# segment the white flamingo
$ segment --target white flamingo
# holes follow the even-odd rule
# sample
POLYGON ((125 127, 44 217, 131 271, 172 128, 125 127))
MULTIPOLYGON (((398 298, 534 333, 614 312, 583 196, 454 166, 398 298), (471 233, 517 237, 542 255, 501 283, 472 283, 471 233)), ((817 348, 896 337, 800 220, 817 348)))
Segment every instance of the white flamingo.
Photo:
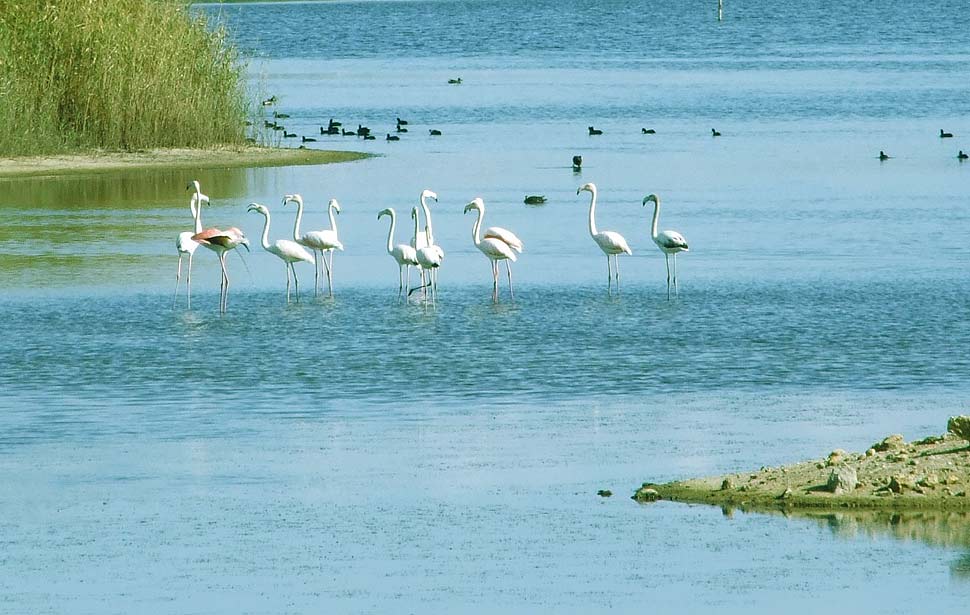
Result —
POLYGON ((591 192, 591 199, 589 213, 589 229, 590 235, 607 257, 608 263, 608 282, 610 290, 612 289, 613 272, 610 265, 610 258, 612 255, 615 266, 615 274, 617 289, 619 289, 619 277, 617 255, 624 253, 632 256, 632 252, 623 236, 616 232, 610 231, 597 231, 595 220, 595 210, 597 195, 597 189, 594 183, 586 183, 577 190, 577 195, 583 191, 591 192))
POLYGON ((669 301, 670 295, 671 272, 670 267, 670 254, 674 256, 673 278, 675 293, 677 292, 677 272, 676 257, 677 253, 690 251, 686 239, 678 232, 671 230, 666 230, 658 233, 658 224, 660 208, 660 198, 653 193, 644 198, 642 203, 645 207, 648 202, 654 202, 654 211, 651 226, 651 237, 660 250, 664 253, 667 269, 667 296, 669 301))
POLYGON ((187 231, 179 233, 176 242, 176 248, 178 255, 178 262, 176 284, 173 302, 173 307, 175 306, 181 277, 181 267, 183 254, 188 256, 186 287, 187 307, 191 309, 191 280, 192 266, 194 253, 200 244, 192 239, 193 235, 202 231, 201 220, 201 203, 209 203, 209 198, 200 192, 199 183, 195 180, 188 185, 187 189, 196 188, 190 200, 190 207, 195 223, 194 232, 187 231))
POLYGON ((394 208, 386 208, 377 215, 378 220, 382 217, 386 215, 390 216, 390 225, 387 242, 387 253, 392 256, 399 265, 399 296, 402 291, 407 295, 410 290, 410 267, 418 265, 416 250, 412 246, 405 244, 393 245, 393 238, 396 220, 396 214, 394 208))
POLYGON ((493 300, 498 301, 498 282, 499 268, 498 261, 505 260, 507 267, 510 297, 514 297, 510 263, 516 261, 516 251, 522 252, 523 244, 515 234, 501 227, 490 227, 487 231, 484 239, 479 240, 479 233, 485 211, 484 200, 478 197, 465 206, 463 213, 467 213, 473 209, 478 211, 478 216, 473 228, 472 237, 474 245, 491 261, 493 278, 493 300))
POLYGON ((250 212, 255 211, 263 215, 265 220, 261 240, 261 244, 264 249, 280 258, 285 263, 286 275, 286 290, 287 302, 290 298, 290 272, 292 272, 296 291, 297 301, 299 298, 299 285, 296 271, 294 266, 295 262, 304 261, 310 263, 315 263, 314 257, 302 246, 294 241, 283 239, 277 240, 270 245, 268 237, 271 219, 269 210, 263 205, 256 203, 251 203, 248 208, 250 212))
MULTIPOLYGON (((411 241, 411 245, 417 249, 430 246, 434 248, 438 253, 439 265, 445 255, 443 249, 434 243, 433 230, 430 209, 427 202, 428 197, 438 202, 438 197, 436 193, 428 189, 424 189, 419 197, 419 203, 425 217, 425 231, 419 231, 411 241)), ((430 283, 436 291, 437 281, 437 268, 430 270, 431 278, 430 283)), ((422 286, 425 286, 424 273, 424 269, 421 270, 422 282, 422 286)))
POLYGON ((301 235, 300 228, 304 204, 300 194, 285 195, 283 205, 290 201, 297 203, 298 210, 293 232, 294 240, 301 245, 311 249, 315 270, 315 296, 318 292, 320 267, 317 260, 317 255, 319 251, 321 261, 326 270, 330 296, 333 297, 333 283, 332 278, 333 256, 334 250, 338 249, 342 251, 344 248, 338 237, 335 213, 340 214, 340 206, 336 199, 331 199, 328 204, 328 212, 331 228, 322 230, 310 231, 301 235), (329 263, 326 257, 329 251, 329 263))
MULTIPOLYGON (((434 272, 440 267, 442 260, 442 251, 434 245, 426 246, 416 249, 416 259, 422 271, 422 280, 424 280, 423 272, 428 271, 431 278, 431 282, 422 285, 422 289, 430 285, 431 291, 432 302, 436 301, 436 286, 433 282, 435 276, 434 272)), ((415 222, 414 239, 416 244, 419 232, 418 211, 417 207, 413 207, 411 214, 415 222)))

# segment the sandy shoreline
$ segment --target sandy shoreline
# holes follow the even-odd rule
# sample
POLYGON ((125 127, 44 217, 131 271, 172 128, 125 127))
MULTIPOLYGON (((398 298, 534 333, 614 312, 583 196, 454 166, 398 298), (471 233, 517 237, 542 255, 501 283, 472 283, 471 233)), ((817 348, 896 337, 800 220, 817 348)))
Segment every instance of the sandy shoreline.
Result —
POLYGON ((908 443, 898 433, 873 444, 865 453, 848 453, 838 448, 823 458, 775 468, 763 467, 755 471, 661 483, 644 483, 632 498, 638 501, 648 502, 660 499, 691 503, 699 503, 755 510, 830 509, 849 508, 907 510, 970 510, 970 448, 964 438, 949 433, 908 443))
POLYGON ((176 169, 183 168, 200 169, 313 165, 352 161, 367 158, 373 155, 359 152, 249 147, 225 147, 212 149, 162 149, 133 152, 98 152, 15 158, 0 158, 0 178, 8 178, 38 176, 53 176, 161 168, 176 169))

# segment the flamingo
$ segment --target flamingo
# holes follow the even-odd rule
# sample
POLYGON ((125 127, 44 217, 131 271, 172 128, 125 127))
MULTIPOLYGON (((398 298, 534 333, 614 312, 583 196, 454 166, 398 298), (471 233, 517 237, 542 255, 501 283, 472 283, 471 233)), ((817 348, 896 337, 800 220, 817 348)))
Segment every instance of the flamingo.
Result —
MULTIPOLYGON (((437 194, 430 190, 426 189, 422 191, 418 201, 425 216, 425 231, 419 231, 411 241, 411 245, 418 250, 424 247, 430 246, 438 252, 438 258, 439 266, 445 255, 441 247, 434 244, 433 231, 430 209, 427 203, 426 199, 431 198, 437 202, 438 198, 437 194)), ((432 278, 431 283, 436 289, 437 279, 436 268, 431 269, 432 278)), ((424 270, 422 267, 422 285, 425 285, 424 276, 424 270)))
POLYGON ((198 181, 193 180, 186 189, 196 188, 190 200, 190 207, 195 223, 194 232, 187 231, 179 233, 176 240, 176 248, 178 255, 178 262, 176 284, 173 302, 173 308, 175 307, 181 275, 182 258, 184 254, 188 255, 186 291, 187 297, 187 307, 191 308, 191 276, 193 257, 195 251, 200 244, 193 240, 192 236, 202 230, 201 221, 201 203, 209 203, 209 198, 200 192, 198 181))
POLYGON ((299 285, 294 263, 299 261, 303 261, 315 264, 315 259, 305 248, 295 241, 280 239, 270 245, 268 237, 271 220, 268 208, 258 203, 251 203, 247 211, 255 211, 263 215, 265 219, 261 240, 261 244, 264 249, 280 258, 285 263, 286 273, 286 282, 287 302, 290 297, 290 272, 292 271, 296 291, 297 301, 299 298, 299 285))
POLYGON ((498 261, 505 260, 507 267, 510 293, 510 297, 514 299, 510 262, 515 262, 517 258, 515 252, 522 253, 523 244, 511 231, 498 227, 492 227, 486 230, 485 239, 479 240, 479 231, 484 216, 485 206, 482 198, 476 197, 463 209, 465 214, 474 209, 478 211, 478 216, 473 228, 472 237, 474 245, 491 261, 493 278, 493 301, 498 301, 498 261))
POLYGON ((317 260, 317 252, 320 252, 320 260, 326 269, 330 296, 333 296, 332 270, 333 264, 333 253, 335 249, 343 250, 344 248, 337 235, 337 227, 334 212, 340 214, 340 206, 336 199, 331 199, 328 204, 328 212, 330 220, 331 228, 317 231, 309 231, 301 236, 300 227, 304 206, 302 197, 298 193, 284 196, 283 204, 292 201, 297 203, 298 210, 293 233, 294 240, 301 245, 311 249, 315 268, 315 296, 318 291, 320 267, 317 260), (329 264, 327 260, 325 252, 329 252, 329 264))
MULTIPOLYGON (((422 272, 422 281, 424 281, 423 271, 427 270, 433 281, 428 284, 423 284, 422 289, 430 284, 432 290, 431 294, 433 303, 436 298, 436 286, 433 282, 434 278, 434 273, 441 265, 443 252, 436 246, 430 245, 416 249, 416 259, 422 272)), ((411 215, 415 222, 414 239, 415 243, 417 243, 419 232, 418 211, 417 207, 413 207, 411 215)))
POLYGON ((591 192, 591 199, 589 213, 589 231, 592 238, 607 257, 608 263, 608 281, 609 289, 612 290, 613 272, 610 265, 610 256, 613 256, 613 261, 615 265, 615 274, 617 289, 619 289, 619 277, 617 255, 624 253, 632 256, 632 251, 623 236, 616 232, 610 231, 597 231, 595 220, 595 210, 597 194, 597 189, 594 183, 586 183, 577 190, 577 195, 583 191, 591 192))
POLYGON ((660 198, 653 193, 643 198, 642 203, 645 207, 648 202, 654 202, 654 211, 651 226, 651 237, 660 250, 664 253, 667 267, 667 297, 670 298, 670 284, 671 280, 669 255, 674 255, 674 272, 673 277, 675 293, 677 292, 677 274, 676 257, 677 253, 690 251, 686 239, 678 232, 671 230, 667 230, 657 233, 660 207, 660 198))
POLYGON ((410 267, 418 265, 416 250, 411 246, 404 244, 393 245, 393 238, 396 218, 396 214, 393 208, 386 208, 377 215, 378 220, 383 216, 387 215, 390 216, 390 225, 387 242, 387 252, 395 259, 399 266, 399 296, 403 288, 406 295, 409 294, 410 289, 409 285, 410 281, 410 267))
POLYGON ((226 263, 226 255, 229 250, 235 249, 241 245, 249 251, 249 242, 242 231, 235 226, 223 231, 213 227, 194 234, 191 239, 213 251, 219 256, 222 272, 222 277, 220 287, 220 311, 225 313, 227 309, 229 280, 226 263))

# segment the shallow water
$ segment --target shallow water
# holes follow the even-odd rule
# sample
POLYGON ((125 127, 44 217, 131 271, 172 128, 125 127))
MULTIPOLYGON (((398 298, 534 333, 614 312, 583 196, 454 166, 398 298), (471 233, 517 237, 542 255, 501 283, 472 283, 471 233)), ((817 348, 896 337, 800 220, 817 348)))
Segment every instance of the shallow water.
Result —
POLYGON ((793 613, 845 608, 961 612, 970 594, 966 516, 831 516, 820 521, 671 504, 639 506, 627 498, 641 482, 734 471, 822 456, 835 447, 858 451, 891 432, 914 438, 941 432, 948 416, 966 411, 969 331, 966 173, 954 154, 967 146, 965 79, 970 61, 963 4, 940 0, 921 5, 727 3, 724 23, 714 21, 714 3, 646 3, 378 2, 290 3, 198 8, 224 20, 250 56, 254 96, 277 95, 289 129, 309 136, 330 118, 370 125, 380 137, 404 116, 412 130, 396 143, 321 136, 311 147, 357 149, 383 156, 340 166, 186 172, 161 171, 0 181, 0 481, 0 612, 564 612, 664 610, 774 612, 782 599, 793 613), (326 200, 340 199, 339 233, 347 249, 335 257, 335 298, 313 297, 312 268, 300 269, 302 299, 286 304, 282 265, 258 246, 262 220, 245 206, 259 200, 273 211, 271 239, 291 234, 295 211, 278 203, 287 192, 301 192, 308 203, 303 229, 326 227, 326 200), (211 253, 197 252, 192 309, 172 308, 176 234, 191 227, 184 185, 197 178, 211 198, 203 223, 242 228, 253 241, 253 254, 231 255, 229 312, 217 312, 218 271, 211 253), (397 242, 413 230, 408 214, 422 188, 438 191, 434 234, 447 253, 436 307, 399 301, 381 208, 397 208, 397 242), (460 212, 475 195, 486 199, 485 224, 511 227, 527 245, 514 269, 515 299, 491 303, 488 264, 471 244, 472 217, 460 212), (587 235, 588 195, 575 189, 589 180, 599 185, 598 226, 625 234, 635 254, 621 259, 621 292, 607 295, 604 258, 587 235), (651 191, 663 199, 661 226, 686 234, 692 250, 679 258, 680 293, 667 302, 663 258, 649 240, 649 212, 639 202, 651 191), (525 194, 546 194, 545 206, 523 206, 525 194), (585 157, 582 173, 569 168, 574 153, 585 157))

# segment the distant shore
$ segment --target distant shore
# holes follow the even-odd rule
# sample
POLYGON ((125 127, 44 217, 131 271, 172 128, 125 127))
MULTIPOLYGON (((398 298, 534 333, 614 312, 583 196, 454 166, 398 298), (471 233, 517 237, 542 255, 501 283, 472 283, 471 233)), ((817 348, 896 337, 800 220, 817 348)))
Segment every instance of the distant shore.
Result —
POLYGON ((645 482, 633 497, 636 501, 649 502, 662 499, 690 503, 699 503, 754 510, 835 509, 845 508, 911 510, 970 510, 970 448, 964 438, 948 433, 908 443, 898 433, 874 444, 864 453, 848 453, 838 448, 824 458, 775 468, 763 467, 755 471, 656 484, 645 482))
POLYGON ((225 147, 210 149, 162 149, 132 152, 99 152, 11 158, 0 158, 0 178, 39 176, 56 176, 144 169, 200 169, 316 165, 360 160, 373 156, 362 152, 252 147, 225 147))

